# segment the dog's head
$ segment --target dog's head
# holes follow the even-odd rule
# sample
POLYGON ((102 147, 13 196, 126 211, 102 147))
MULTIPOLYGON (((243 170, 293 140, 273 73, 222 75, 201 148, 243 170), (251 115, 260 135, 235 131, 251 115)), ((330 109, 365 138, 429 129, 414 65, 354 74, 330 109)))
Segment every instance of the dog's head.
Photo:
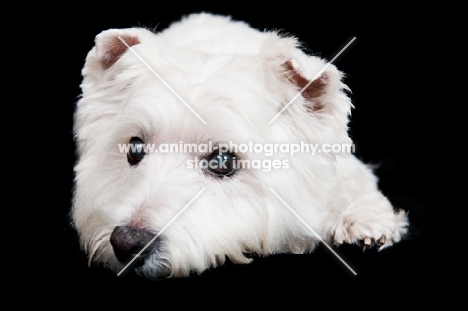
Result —
POLYGON ((198 46, 194 43, 174 40, 170 32, 155 33, 142 28, 107 30, 98 35, 83 68, 82 96, 77 103, 74 126, 78 160, 75 166, 75 188, 72 218, 90 262, 101 263, 117 272, 133 260, 132 268, 147 276, 183 276, 221 264, 228 258, 235 263, 249 263, 248 253, 307 252, 315 246, 314 237, 268 189, 273 188, 286 200, 293 200, 300 214, 303 207, 310 210, 301 216, 318 228, 321 218, 321 207, 329 193, 326 183, 334 173, 332 154, 291 154, 278 152, 271 156, 254 150, 216 149, 179 150, 171 152, 156 152, 146 147, 179 146, 218 146, 231 143, 239 145, 296 143, 349 142, 347 130, 348 116, 352 105, 343 90, 342 75, 334 66, 317 57, 305 55, 295 39, 272 32, 260 33, 240 24, 236 26, 246 44, 241 46, 233 39, 219 37, 225 42, 219 46, 205 42, 198 46), (211 163, 227 163, 224 167, 199 165, 203 159, 211 163), (250 168, 237 165, 236 159, 250 161, 250 168))

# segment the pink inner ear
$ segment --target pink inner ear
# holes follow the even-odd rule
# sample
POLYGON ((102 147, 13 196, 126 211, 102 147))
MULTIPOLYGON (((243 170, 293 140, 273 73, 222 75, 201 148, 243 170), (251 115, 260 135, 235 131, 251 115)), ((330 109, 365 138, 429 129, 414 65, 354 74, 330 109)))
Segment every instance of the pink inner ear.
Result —
POLYGON ((308 86, 302 93, 303 96, 310 104, 306 107, 309 112, 314 112, 319 110, 323 108, 323 105, 320 100, 320 97, 325 94, 328 80, 328 75, 324 73, 313 81, 307 86, 310 81, 301 75, 293 66, 292 61, 285 62, 285 66, 288 72, 288 79, 292 82, 298 87, 299 91, 308 86))
MULTIPOLYGON (((112 37, 110 41, 108 42, 106 47, 106 51, 101 61, 104 69, 108 69, 110 67, 125 53, 128 48, 118 37, 112 37)), ((132 46, 140 43, 138 37, 129 35, 121 35, 120 37, 128 46, 132 46)))

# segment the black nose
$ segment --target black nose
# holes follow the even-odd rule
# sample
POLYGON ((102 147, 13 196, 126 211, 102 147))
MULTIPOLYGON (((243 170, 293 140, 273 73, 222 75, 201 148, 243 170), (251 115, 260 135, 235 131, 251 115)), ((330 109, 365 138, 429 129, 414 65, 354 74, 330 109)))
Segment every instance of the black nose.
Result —
POLYGON ((143 265, 145 258, 154 248, 156 244, 156 240, 149 244, 156 235, 156 234, 147 230, 137 228, 130 226, 116 226, 113 231, 110 238, 110 242, 113 247, 114 252, 118 260, 127 265, 134 257, 135 259, 132 263, 133 266, 139 266, 143 265), (138 257, 137 254, 147 245, 148 245, 138 257))

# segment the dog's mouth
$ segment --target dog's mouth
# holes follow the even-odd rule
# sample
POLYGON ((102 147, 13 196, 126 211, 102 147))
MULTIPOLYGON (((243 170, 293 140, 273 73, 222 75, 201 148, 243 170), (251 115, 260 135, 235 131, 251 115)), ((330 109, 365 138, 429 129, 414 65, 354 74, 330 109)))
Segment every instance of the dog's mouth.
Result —
POLYGON ((114 229, 110 237, 110 242, 113 248, 114 253, 116 257, 121 263, 126 264, 131 263, 132 267, 139 267, 143 265, 145 261, 154 250, 157 244, 156 233, 150 231, 145 229, 142 229, 131 226, 116 226, 114 229))

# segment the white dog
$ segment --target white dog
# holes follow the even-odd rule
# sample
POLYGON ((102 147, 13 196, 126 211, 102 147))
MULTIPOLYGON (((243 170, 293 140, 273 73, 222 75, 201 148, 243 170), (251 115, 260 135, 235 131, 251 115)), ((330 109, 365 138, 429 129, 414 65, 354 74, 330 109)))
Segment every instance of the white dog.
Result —
POLYGON ((332 245, 347 243, 382 249, 399 241, 407 234, 408 221, 406 213, 395 209, 377 187, 377 180, 371 169, 350 153, 336 147, 353 145, 348 133, 348 120, 352 106, 342 74, 334 65, 304 52, 297 39, 277 32, 262 32, 226 17, 202 13, 188 16, 158 34, 143 28, 111 29, 98 34, 83 69, 82 95, 77 103, 74 126, 78 157, 75 169, 75 189, 72 216, 82 246, 92 262, 100 263, 118 273, 127 267, 149 278, 185 276, 221 265, 228 259, 235 263, 250 263, 249 254, 310 253, 320 242, 332 245), (187 152, 161 152, 169 144, 182 147, 186 144, 198 147, 187 152), (150 150, 150 146, 161 148, 160 152, 150 150))

